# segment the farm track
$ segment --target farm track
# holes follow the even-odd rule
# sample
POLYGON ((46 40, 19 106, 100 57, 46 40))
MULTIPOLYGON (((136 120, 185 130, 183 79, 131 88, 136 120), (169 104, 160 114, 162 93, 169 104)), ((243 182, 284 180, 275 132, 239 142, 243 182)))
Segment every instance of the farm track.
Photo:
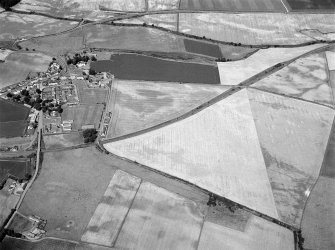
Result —
MULTIPOLYGON (((215 97, 207 102, 202 104, 180 116, 170 120, 142 130, 138 131, 125 135, 101 141, 102 144, 118 141, 137 136, 154 130, 158 129, 187 118, 207 108, 239 91, 243 89, 276 72, 282 69, 298 59, 307 55, 315 53, 321 51, 326 50, 331 45, 328 45, 308 52, 301 55, 285 62, 273 66, 269 68, 234 86, 229 90, 215 97)), ((312 102, 315 104, 323 105, 318 103, 312 102)), ((329 106, 325 106, 329 108, 329 106)))

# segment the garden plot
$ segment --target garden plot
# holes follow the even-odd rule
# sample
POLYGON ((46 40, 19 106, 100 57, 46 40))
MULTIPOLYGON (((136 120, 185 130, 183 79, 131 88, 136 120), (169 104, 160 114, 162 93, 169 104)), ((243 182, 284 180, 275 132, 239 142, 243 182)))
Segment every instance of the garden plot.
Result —
POLYGON ((273 217, 278 218, 273 197, 257 135, 246 91, 246 89, 234 94, 190 117, 180 121, 138 136, 115 142, 104 144, 105 148, 112 153, 124 157, 192 183, 211 192, 273 217))
POLYGON ((281 219, 287 223, 297 226, 299 225, 303 208, 311 188, 319 174, 329 136, 334 114, 332 109, 322 106, 251 89, 249 89, 248 94, 258 134, 260 144, 262 149, 279 215, 281 219))
POLYGON ((162 10, 171 10, 178 9, 179 7, 179 0, 147 0, 148 4, 148 9, 149 11, 162 10))
POLYGON ((43 136, 43 140, 45 144, 47 150, 62 149, 60 148, 70 147, 82 144, 84 144, 84 139, 82 133, 74 132, 75 133, 70 133, 53 135, 49 135, 43 136))
POLYGON ((332 71, 333 70, 335 70, 335 52, 331 51, 326 51, 325 54, 326 52, 326 56, 328 65, 328 69, 332 71))
POLYGON ((302 234, 305 239, 304 246, 307 249, 313 249, 324 250, 333 249, 335 245, 335 229, 334 225, 335 221, 335 198, 334 194, 335 186, 335 179, 321 176, 318 180, 308 200, 304 213, 301 225, 302 230, 302 234))
POLYGON ((281 249, 290 250, 294 250, 295 248, 294 239, 292 231, 280 226, 255 216, 252 216, 247 225, 245 231, 241 231, 233 230, 224 226, 205 221, 202 231, 198 249, 203 250, 211 249, 212 250, 231 249, 240 250, 238 249, 259 250, 283 250, 281 249))
POLYGON ((28 191, 18 212, 26 215, 35 214, 47 220, 46 230, 48 236, 79 241, 88 224, 116 169, 111 165, 110 160, 106 155, 102 154, 93 147, 89 147, 72 150, 44 153, 43 156, 43 163, 38 177, 28 191))
POLYGON ((330 106, 334 106, 332 92, 331 88, 328 83, 329 80, 328 75, 327 62, 323 53, 320 53, 300 58, 286 67, 252 85, 254 87, 272 92, 278 93, 324 104, 330 106))
POLYGON ((324 45, 317 44, 315 45, 307 46, 296 48, 276 48, 264 49, 260 50, 253 54, 249 57, 243 60, 236 61, 230 62, 218 62, 218 67, 220 76, 221 84, 226 85, 236 85, 261 72, 279 63, 287 61, 293 59, 306 53, 321 47, 324 45))
POLYGON ((150 249, 194 249, 199 237, 204 216, 197 204, 180 196, 165 190, 149 183, 143 183, 140 187, 130 210, 123 225, 115 245, 116 249, 141 249, 145 250, 150 249))
POLYGON ((19 52, 15 52, 8 55, 4 63, 0 63, 0 88, 2 88, 12 84, 17 83, 26 79, 27 75, 31 72, 43 72, 47 70, 48 66, 52 59, 51 57, 44 54, 39 53, 19 52))
POLYGON ((273 12, 285 12, 286 10, 284 6, 280 0, 238 0, 240 1, 232 0, 181 0, 180 9, 190 10, 207 11, 235 11, 233 12, 243 11, 258 12, 256 11, 273 12))
POLYGON ((130 175, 125 172, 117 170, 114 175, 102 199, 90 221, 81 239, 82 241, 112 247, 115 241, 126 215, 139 187, 141 181, 139 178, 130 175))
POLYGON ((112 118, 107 138, 111 138, 120 136, 142 130, 178 117, 228 90, 229 88, 225 86, 212 86, 197 84, 185 84, 160 82, 126 81, 116 80, 113 83, 111 100, 107 108, 112 112, 112 118))
POLYGON ((94 125, 94 128, 98 129, 102 115, 103 109, 104 108, 102 104, 79 104, 81 105, 67 106, 64 108, 64 112, 62 114, 62 121, 67 121, 71 120, 73 121, 72 126, 72 130, 74 131, 81 130, 82 126, 89 125, 94 125))
POLYGON ((154 29, 142 27, 121 27, 102 25, 93 25, 91 26, 85 26, 84 28, 86 44, 88 47, 101 48, 106 48, 124 50, 133 50, 152 51, 175 52, 185 52, 185 48, 183 43, 183 39, 178 36, 162 31, 154 29))
POLYGON ((335 27, 334 14, 306 14, 302 15, 298 14, 268 13, 245 13, 241 14, 225 13, 181 13, 179 19, 179 31, 190 34, 222 41, 256 45, 273 44, 287 45, 290 44, 299 44, 310 41, 315 39, 298 32, 304 30, 318 30, 323 33, 335 31, 335 27))
POLYGON ((19 38, 24 38, 36 36, 40 36, 64 31, 72 28, 79 23, 75 22, 67 21, 49 18, 37 15, 31 15, 19 14, 11 12, 4 12, 0 14, 0 28, 1 32, 0 36, 0 40, 7 40, 19 38))

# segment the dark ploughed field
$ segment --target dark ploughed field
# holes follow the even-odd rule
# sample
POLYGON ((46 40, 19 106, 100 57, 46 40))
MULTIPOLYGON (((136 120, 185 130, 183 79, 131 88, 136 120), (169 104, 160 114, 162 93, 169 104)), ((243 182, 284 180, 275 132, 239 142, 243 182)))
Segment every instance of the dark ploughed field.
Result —
POLYGON ((25 159, 17 160, 13 160, 0 160, 0 184, 5 178, 6 180, 8 175, 12 175, 20 179, 24 179, 26 174, 31 174, 30 161, 25 159))
POLYGON ((4 99, 0 98, 0 138, 4 137, 6 138, 22 136, 23 135, 26 128, 27 124, 26 120, 29 114, 30 109, 26 107, 21 104, 13 103, 4 99))
POLYGON ((128 54, 120 54, 118 55, 112 55, 110 60, 105 60, 93 62, 91 64, 91 68, 97 72, 109 72, 115 75, 115 77, 119 79, 130 80, 163 81, 172 82, 195 83, 214 84, 219 84, 220 80, 217 67, 208 65, 201 64, 177 62, 140 55, 128 54))
POLYGON ((335 0, 286 0, 286 1, 289 5, 291 7, 292 11, 296 11, 313 10, 320 10, 335 11, 335 0))
POLYGON ((193 53, 200 54, 212 57, 221 58, 222 56, 222 54, 219 46, 214 44, 205 43, 187 39, 184 39, 184 44, 187 52, 193 53))

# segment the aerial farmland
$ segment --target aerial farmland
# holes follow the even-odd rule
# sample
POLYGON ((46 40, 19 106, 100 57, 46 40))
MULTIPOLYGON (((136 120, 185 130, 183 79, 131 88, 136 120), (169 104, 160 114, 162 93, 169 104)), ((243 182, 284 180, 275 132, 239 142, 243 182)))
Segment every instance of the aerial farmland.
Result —
POLYGON ((69 0, 65 1, 43 0, 0 0, 0 250, 187 250, 329 250, 335 248, 335 198, 335 18, 335 2, 331 0, 69 0))

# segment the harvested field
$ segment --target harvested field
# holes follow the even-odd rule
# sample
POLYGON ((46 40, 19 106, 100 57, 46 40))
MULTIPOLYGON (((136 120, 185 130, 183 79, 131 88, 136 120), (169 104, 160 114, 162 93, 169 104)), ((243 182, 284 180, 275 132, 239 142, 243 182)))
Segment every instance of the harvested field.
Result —
POLYGON ((96 209, 94 214, 91 219, 81 240, 85 242, 112 247, 120 230, 126 215, 127 215, 130 207, 140 185, 141 179, 130 175, 122 171, 116 171, 100 203, 96 209))
POLYGON ((276 48, 264 49, 260 50, 253 54, 249 57, 243 60, 230 62, 218 62, 218 67, 220 76, 221 84, 228 85, 236 85, 261 72, 279 63, 287 61, 295 58, 313 50, 322 47, 323 45, 318 44, 316 45, 307 46, 296 48, 276 48))
POLYGON ((30 110, 30 109, 21 104, 19 104, 0 98, 0 138, 9 138, 23 136, 27 126, 27 122, 26 120, 28 117, 30 110))
POLYGON ((291 225, 299 226, 303 208, 311 188, 319 174, 327 143, 334 115, 334 111, 326 107, 251 89, 249 89, 248 94, 258 134, 260 144, 262 149, 279 215, 280 219, 291 225))
POLYGON ((272 92, 283 94, 331 106, 334 106, 332 92, 331 88, 328 83, 329 79, 328 75, 327 62, 324 53, 320 53, 300 58, 286 67, 252 85, 254 87, 272 92))
POLYGON ((110 143, 104 144, 105 148, 112 153, 124 157, 192 183, 211 192, 273 217, 278 218, 273 197, 257 135, 246 91, 246 89, 234 94, 188 118, 138 136, 110 143))
POLYGON ((83 29, 86 35, 85 39, 87 47, 100 48, 105 48, 125 50, 159 51, 174 52, 185 52, 183 41, 179 36, 173 35, 169 33, 154 29, 142 27, 122 27, 102 25, 94 25, 90 26, 85 26, 83 29))
POLYGON ((25 80, 29 72, 43 72, 47 70, 48 66, 52 59, 51 57, 44 54, 39 53, 19 52, 15 52, 8 55, 4 63, 0 63, 0 88, 2 88, 15 83, 25 80))
POLYGON ((0 40, 8 40, 12 39, 25 37, 40 36, 67 30, 75 26, 78 22, 65 21, 41 16, 37 15, 33 15, 19 14, 11 12, 2 12, 0 15, 0 28, 1 32, 0 36, 0 40))
POLYGON ((2 181, 6 180, 8 176, 13 176, 19 179, 25 179, 25 175, 27 174, 28 175, 32 173, 30 161, 29 159, 23 159, 15 158, 13 159, 0 159, 0 186, 2 182, 2 181))
POLYGON ((145 23, 148 25, 153 25, 165 28, 170 30, 177 31, 177 14, 151 14, 153 15, 148 15, 137 17, 138 18, 125 19, 115 22, 118 23, 124 23, 141 24, 145 23))
POLYGON ((148 4, 148 9, 149 11, 160 10, 171 10, 178 9, 179 5, 179 0, 147 0, 148 4))
POLYGON ((304 248, 309 249, 314 249, 323 250, 334 249, 335 245, 335 230, 334 226, 335 220, 335 198, 334 194, 335 188, 335 179, 321 176, 318 180, 310 196, 305 209, 301 225, 302 229, 302 234, 305 239, 304 248))
POLYGON ((326 10, 328 11, 335 10, 335 1, 331 0, 286 0, 293 12, 294 11, 299 11, 318 10, 326 10))
POLYGON ((222 93, 228 90, 228 87, 219 85, 212 86, 196 84, 186 84, 153 82, 129 81, 113 80, 112 94, 107 108, 112 114, 112 118, 110 123, 110 127, 107 138, 111 138, 120 136, 142 130, 175 118, 191 110, 222 93))
POLYGON ((287 11, 280 0, 241 0, 237 1, 233 0, 181 0, 180 9, 190 10, 213 11, 218 11, 249 12, 247 11, 254 12, 260 11, 269 12, 283 12, 287 11))
POLYGON ((142 183, 133 202, 131 209, 126 218, 116 242, 115 247, 119 249, 141 249, 145 250, 150 249, 193 249, 198 240, 204 215, 201 212, 197 204, 180 196, 165 190, 149 183, 142 183))
POLYGON ((333 70, 335 70, 335 52, 331 51, 326 51, 325 54, 326 52, 326 56, 328 65, 328 69, 332 71, 333 70))
POLYGON ((79 149, 46 153, 43 156, 43 162, 39 176, 28 191, 19 210, 21 213, 26 215, 35 214, 47 220, 48 222, 46 227, 47 235, 50 236, 79 241, 85 229, 109 183, 116 169, 111 166, 110 160, 106 155, 102 154, 93 147, 79 149))
POLYGON ((293 234, 290 230, 255 216, 252 216, 248 223, 247 228, 243 231, 238 231, 210 222, 205 221, 202 231, 198 249, 203 250, 212 249, 210 250, 233 249, 264 250, 272 249, 271 250, 295 250, 293 234))
POLYGON ((84 48, 83 41, 83 37, 84 35, 80 32, 75 32, 69 33, 53 36, 39 37, 20 42, 19 45, 24 48, 28 48, 30 50, 35 50, 41 52, 50 53, 54 55, 63 55, 72 51, 80 50, 80 49, 84 48))
POLYGON ((106 101, 108 93, 108 89, 106 88, 91 88, 87 86, 87 82, 84 80, 73 80, 73 83, 76 84, 77 89, 80 103, 83 104, 89 104, 106 103, 106 101))
POLYGON ((62 240, 50 239, 41 239, 43 240, 33 242, 17 238, 13 238, 8 236, 7 235, 0 245, 0 250, 23 250, 21 249, 28 250, 111 250, 111 248, 100 246, 81 243, 67 242, 62 240))
POLYGON ((184 43, 186 51, 192 53, 200 54, 218 58, 221 58, 222 56, 219 45, 214 44, 206 43, 193 40, 185 39, 184 38, 184 43))
POLYGON ((334 14, 307 14, 301 15, 297 14, 267 13, 245 13, 241 14, 225 13, 181 13, 179 19, 179 31, 190 34, 222 41, 254 45, 275 44, 285 45, 292 44, 298 44, 310 41, 314 41, 314 39, 299 32, 299 30, 318 30, 323 33, 328 32, 335 32, 334 14))
POLYGON ((169 60, 165 60, 147 56, 130 54, 117 54, 112 56, 110 60, 92 62, 90 66, 93 69, 97 72, 109 72, 115 75, 115 78, 126 80, 164 81, 173 82, 194 83, 215 84, 219 84, 220 81, 217 67, 209 65, 192 63, 177 62, 169 60))
POLYGON ((45 144, 47 150, 52 150, 59 149, 67 147, 75 146, 77 145, 84 144, 84 139, 81 133, 73 132, 75 133, 70 133, 53 135, 49 135, 43 136, 43 140, 45 144))
POLYGON ((94 127, 98 130, 104 107, 102 104, 78 104, 80 105, 71 106, 67 106, 64 108, 64 112, 62 114, 62 121, 74 120, 73 121, 72 126, 72 130, 76 131, 77 130, 81 130, 83 125, 94 125, 94 127))

